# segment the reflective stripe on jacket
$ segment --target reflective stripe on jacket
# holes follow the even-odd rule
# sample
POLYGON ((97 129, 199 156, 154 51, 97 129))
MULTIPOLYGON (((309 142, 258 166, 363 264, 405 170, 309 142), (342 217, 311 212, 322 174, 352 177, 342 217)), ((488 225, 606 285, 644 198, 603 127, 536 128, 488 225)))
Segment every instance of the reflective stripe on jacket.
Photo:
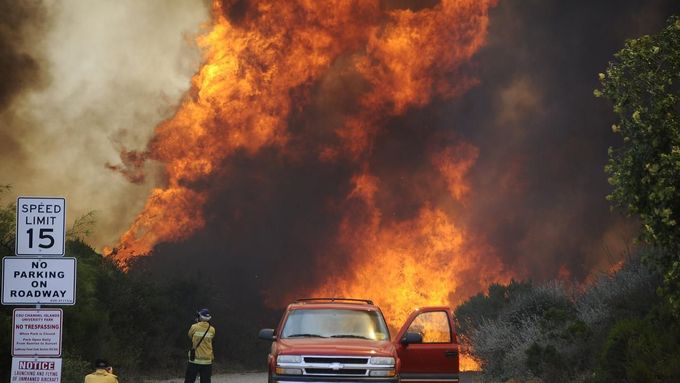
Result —
POLYGON ((118 383, 117 376, 108 372, 104 369, 97 369, 95 372, 87 375, 84 380, 84 383, 118 383))
POLYGON ((209 330, 202 342, 201 339, 205 333, 206 329, 208 329, 209 323, 207 322, 199 322, 192 325, 188 333, 189 336, 192 340, 192 347, 196 349, 196 358, 190 363, 201 364, 212 364, 214 357, 213 353, 212 340, 214 337, 216 332, 215 328, 211 325, 209 330), (197 349, 196 345, 200 342, 201 342, 197 349))

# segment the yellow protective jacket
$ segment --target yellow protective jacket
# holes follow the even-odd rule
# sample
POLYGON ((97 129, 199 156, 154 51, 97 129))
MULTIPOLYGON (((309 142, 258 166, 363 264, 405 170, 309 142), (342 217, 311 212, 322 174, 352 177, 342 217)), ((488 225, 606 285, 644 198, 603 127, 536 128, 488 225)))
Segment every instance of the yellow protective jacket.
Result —
POLYGON ((208 322, 199 322, 194 324, 193 324, 189 330, 188 334, 192 341, 192 347, 196 349, 196 356, 194 361, 190 361, 191 363, 208 365, 212 363, 214 359, 212 341, 216 332, 215 328, 211 324, 208 332, 203 340, 197 348, 196 347, 208 328, 209 324, 208 322))
POLYGON ((113 374, 108 372, 104 369, 96 369, 96 371, 90 374, 86 375, 85 380, 84 378, 84 383, 118 383, 117 376, 113 374))

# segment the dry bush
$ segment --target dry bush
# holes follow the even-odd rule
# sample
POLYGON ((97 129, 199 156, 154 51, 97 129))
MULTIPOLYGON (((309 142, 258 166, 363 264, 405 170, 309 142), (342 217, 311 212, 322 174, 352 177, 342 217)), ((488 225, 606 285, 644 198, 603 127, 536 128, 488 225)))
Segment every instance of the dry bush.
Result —
POLYGON ((608 327, 617 319, 623 316, 629 316, 644 313, 648 308, 647 302, 655 300, 655 288, 660 285, 661 279, 659 273, 642 264, 639 258, 635 258, 628 261, 621 270, 612 275, 603 275, 594 283, 587 287, 583 293, 579 295, 576 304, 579 319, 595 330, 608 327))
POLYGON ((534 374, 528 367, 528 356, 527 351, 535 344, 549 343, 556 330, 561 331, 565 325, 566 318, 573 317, 575 310, 571 299, 564 285, 558 282, 551 282, 521 294, 511 301, 500 313, 497 319, 485 321, 470 334, 470 339, 477 356, 484 361, 484 380, 489 382, 504 381, 513 378, 527 380, 535 378, 534 374))
MULTIPOLYGON (((604 275, 593 283, 577 290, 555 281, 526 289, 511 297, 492 316, 486 310, 482 319, 474 318, 474 311, 468 306, 465 311, 469 317, 460 319, 477 325, 467 327, 467 336, 476 355, 482 362, 484 371, 482 377, 484 382, 506 382, 512 379, 523 381, 537 379, 547 382, 583 382, 591 374, 596 365, 598 355, 609 329, 616 321, 626 317, 638 317, 647 312, 655 300, 655 289, 660 283, 660 274, 647 268, 637 259, 631 259, 623 268, 613 275, 604 275)), ((475 305, 481 307, 477 296, 475 305)))

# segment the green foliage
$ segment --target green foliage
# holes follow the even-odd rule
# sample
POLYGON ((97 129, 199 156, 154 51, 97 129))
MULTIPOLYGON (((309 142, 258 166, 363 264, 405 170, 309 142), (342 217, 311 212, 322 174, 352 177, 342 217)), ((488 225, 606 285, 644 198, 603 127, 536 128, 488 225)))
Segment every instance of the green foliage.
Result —
POLYGON ((67 239, 74 240, 83 240, 87 237, 92 234, 93 228, 96 221, 95 212, 91 211, 76 219, 70 229, 67 230, 66 235, 67 239))
POLYGON ((680 97, 680 18, 672 17, 665 28, 657 34, 627 41, 624 48, 617 53, 605 72, 599 75, 602 87, 594 92, 596 97, 604 97, 612 101, 614 111, 619 121, 611 129, 624 138, 621 147, 609 149, 609 161, 606 168, 613 191, 608 197, 614 203, 640 218, 642 225, 642 240, 666 250, 664 257, 653 259, 664 268, 668 297, 676 313, 680 315, 680 189, 680 97))
POLYGON ((72 356, 68 353, 63 353, 62 358, 62 382, 67 383, 78 383, 83 382, 84 376, 92 372, 92 362, 84 360, 77 356, 76 357, 72 356))
MULTIPOLYGON (((9 381, 11 353, 12 315, 12 308, 8 306, 0 306, 0 344, 0 381, 9 381)), ((15 218, 16 213, 14 203, 0 205, 0 257, 8 256, 14 254, 15 218)), ((0 188, 0 197, 10 189, 10 185, 2 185, 0 188)))
POLYGON ((601 354, 599 366, 592 379, 592 383, 619 381, 636 382, 675 382, 680 381, 680 324, 674 320, 667 304, 661 303, 643 319, 624 319, 617 322, 609 333, 601 354))
MULTIPOLYGON (((0 257, 14 254, 15 228, 16 211, 14 202, 1 206, 0 207, 0 257)), ((0 185, 0 198, 11 189, 9 185, 0 185)))
POLYGON ((12 330, 12 312, 10 308, 5 306, 0 306, 0 334, 3 334, 0 337, 0 381, 9 381, 10 376, 9 365, 10 367, 12 342, 11 338, 12 330))
POLYGON ((533 375, 537 376, 546 377, 545 381, 558 381, 562 379, 563 372, 568 367, 565 360, 561 354, 555 347, 556 346, 550 344, 543 347, 539 344, 535 342, 526 352, 527 356, 527 366, 533 375))

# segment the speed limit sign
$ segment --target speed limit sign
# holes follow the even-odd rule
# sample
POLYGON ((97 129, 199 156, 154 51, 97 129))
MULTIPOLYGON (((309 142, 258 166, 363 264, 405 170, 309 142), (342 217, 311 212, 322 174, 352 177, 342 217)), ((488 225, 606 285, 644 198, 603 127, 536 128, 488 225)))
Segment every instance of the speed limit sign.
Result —
POLYGON ((54 255, 63 256, 65 252, 65 212, 66 204, 64 198, 50 197, 18 197, 17 202, 16 255, 54 255))

